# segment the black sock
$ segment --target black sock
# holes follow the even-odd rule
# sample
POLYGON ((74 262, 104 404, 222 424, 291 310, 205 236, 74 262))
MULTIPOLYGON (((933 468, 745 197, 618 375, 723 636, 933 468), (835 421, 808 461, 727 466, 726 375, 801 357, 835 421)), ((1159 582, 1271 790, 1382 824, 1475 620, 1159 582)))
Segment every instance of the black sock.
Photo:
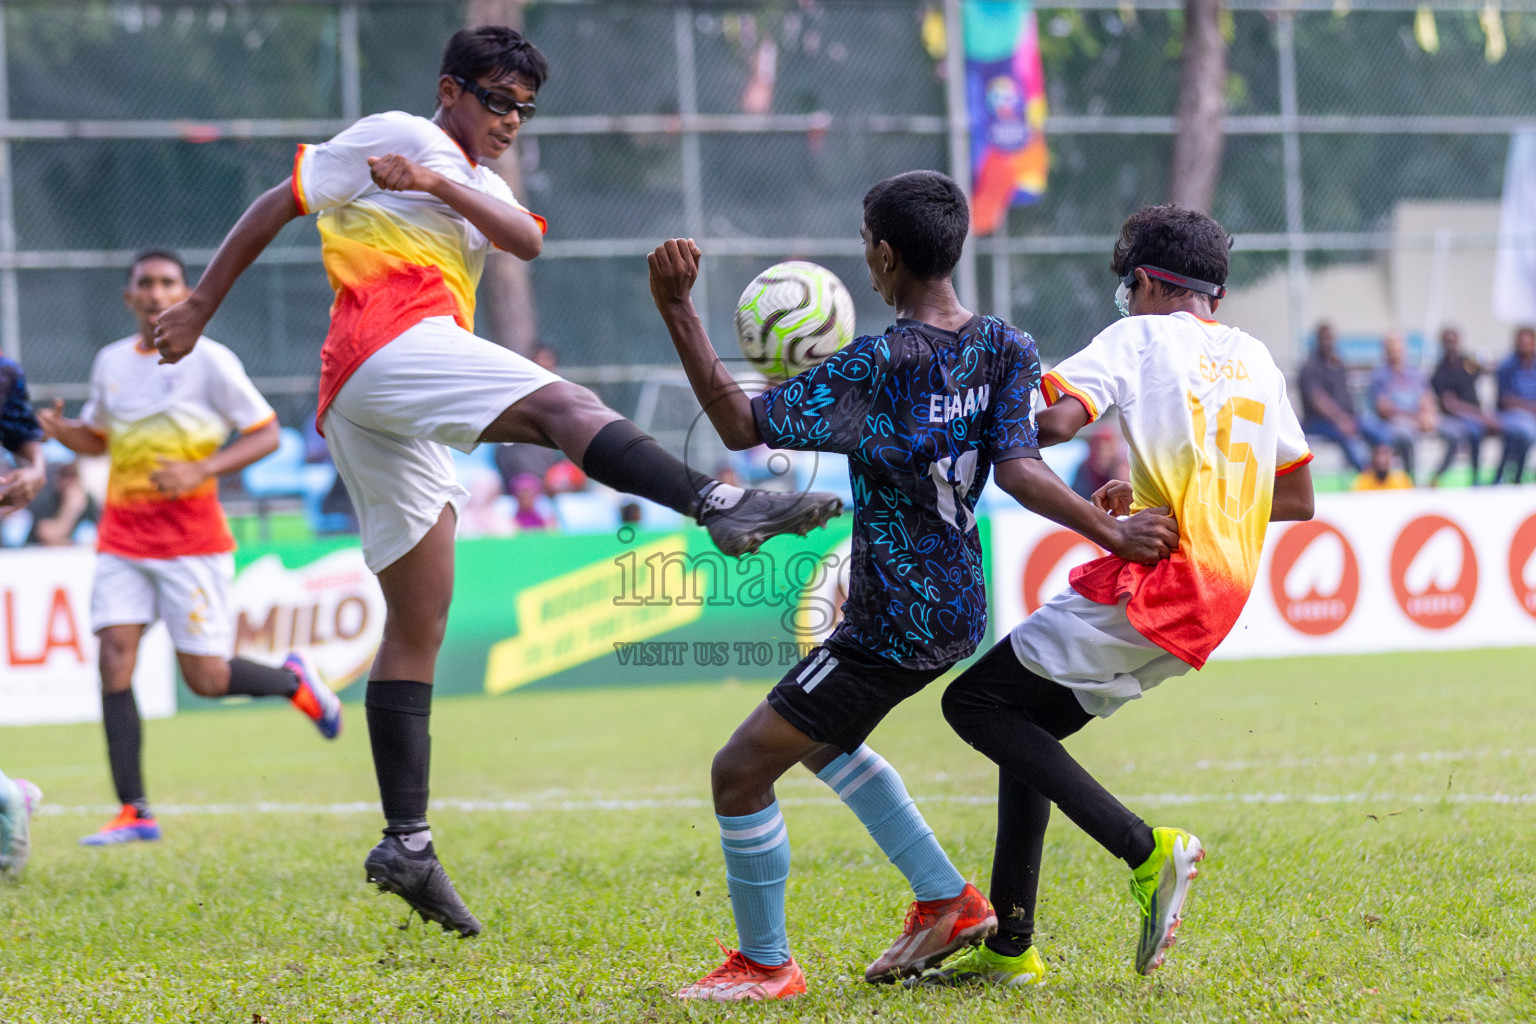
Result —
POLYGON ((407 835, 427 828, 426 814, 429 796, 430 747, 429 721, 432 693, 431 684, 407 680, 369 680, 367 687, 365 705, 374 764, 388 834, 407 835))
POLYGON ((266 666, 241 658, 232 658, 229 663, 230 673, 228 693, 232 695, 246 695, 254 697, 274 696, 291 698, 298 691, 299 683, 297 676, 286 668, 266 666))
POLYGON ((148 816, 148 805, 142 780, 140 759, 142 742, 141 723, 132 688, 118 692, 102 694, 103 718, 110 767, 118 799, 121 804, 131 804, 140 810, 141 817, 148 816))
POLYGON ((985 944, 990 950, 1003 956, 1012 957, 1020 956, 1032 946, 1032 932, 1018 933, 1000 930, 985 940, 985 944))
POLYGON ((702 496, 717 484, 712 478, 689 468, 628 420, 620 419, 607 424, 592 438, 582 459, 582 469, 591 478, 618 491, 641 496, 696 519, 702 506, 702 496))
POLYGON ((1138 818, 1128 826, 1124 843, 1125 853, 1121 859, 1133 870, 1141 866, 1155 852, 1156 844, 1152 829, 1142 819, 1138 818))

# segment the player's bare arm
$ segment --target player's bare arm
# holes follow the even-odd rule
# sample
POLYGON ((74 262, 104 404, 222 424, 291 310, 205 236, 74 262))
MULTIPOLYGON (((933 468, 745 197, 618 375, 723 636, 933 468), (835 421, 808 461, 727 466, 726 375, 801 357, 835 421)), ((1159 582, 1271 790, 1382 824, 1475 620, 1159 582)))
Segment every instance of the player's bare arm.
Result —
POLYGON ((64 403, 62 399, 56 399, 51 407, 40 407, 35 411, 39 424, 47 436, 56 440, 78 454, 92 456, 104 454, 107 450, 107 438, 84 422, 64 416, 64 403))
POLYGON ((1172 554, 1179 546, 1178 527, 1167 506, 1146 510, 1124 520, 1117 519, 1079 497, 1041 459, 1017 458, 998 463, 994 470, 997 484, 1024 507, 1077 533, 1116 555, 1143 564, 1152 564, 1172 554))
POLYGON ((538 223, 531 214, 496 198, 453 181, 398 154, 388 154, 367 159, 373 179, 380 188, 391 191, 417 191, 432 194, 467 219, 498 248, 525 260, 532 260, 542 252, 543 235, 538 223))
POLYGON ((291 179, 266 191, 251 204, 227 235, 190 296, 161 314, 155 329, 155 342, 163 363, 175 363, 191 352, 202 332, 241 273, 253 263, 287 223, 302 215, 294 199, 291 179))
POLYGON ((266 456, 279 447, 280 429, 278 422, 274 419, 243 434, 230 444, 201 460, 191 461, 160 459, 158 468, 150 474, 150 480, 163 494, 173 497, 193 490, 210 479, 238 471, 266 456))
POLYGON ((0 473, 0 518, 29 504, 44 484, 46 477, 45 463, 41 444, 35 440, 22 443, 13 454, 17 462, 16 466, 8 472, 0 473))
POLYGON ((1064 396, 1037 415, 1037 433, 1039 446, 1046 447, 1063 443, 1071 439, 1091 421, 1088 411, 1079 400, 1070 396, 1064 396))
POLYGON ((1291 521, 1307 521, 1312 519, 1314 514, 1314 493, 1310 465, 1304 464, 1287 473, 1276 477, 1270 517, 1270 522, 1291 521))
POLYGON ((695 394, 726 446, 733 450, 744 450, 762 444, 763 440, 752 412, 750 397, 739 386, 720 360, 706 332, 691 299, 691 289, 697 277, 701 252, 692 239, 672 239, 662 244, 648 256, 651 293, 663 320, 666 324, 695 394))

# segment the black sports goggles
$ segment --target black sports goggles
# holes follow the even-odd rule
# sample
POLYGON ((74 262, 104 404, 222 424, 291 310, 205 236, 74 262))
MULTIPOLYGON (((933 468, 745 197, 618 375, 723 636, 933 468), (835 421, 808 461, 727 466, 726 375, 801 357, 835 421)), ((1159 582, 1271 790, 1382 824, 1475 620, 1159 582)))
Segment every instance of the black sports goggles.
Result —
POLYGON ((1170 284, 1206 295, 1219 300, 1225 296, 1227 290, 1222 286, 1181 275, 1149 265, 1141 265, 1132 268, 1121 280, 1128 290, 1135 287, 1135 269, 1141 269, 1150 277, 1170 284))
POLYGON ((520 120, 526 122, 536 114, 536 105, 531 102, 522 102, 504 94, 488 91, 477 83, 458 76, 451 76, 466 91, 477 97, 486 109, 497 116, 506 116, 515 110, 519 114, 520 120))

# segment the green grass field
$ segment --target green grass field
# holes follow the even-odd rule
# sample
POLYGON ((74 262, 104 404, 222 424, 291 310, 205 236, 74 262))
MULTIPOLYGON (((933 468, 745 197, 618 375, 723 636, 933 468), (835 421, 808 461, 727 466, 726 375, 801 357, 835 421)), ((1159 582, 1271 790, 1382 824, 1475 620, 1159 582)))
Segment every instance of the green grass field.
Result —
MULTIPOLYGON (((1069 742, 1077 755, 1148 820, 1192 829, 1211 849, 1169 965, 1149 979, 1133 974, 1134 917, 1122 867, 1058 815, 1049 836, 1039 919, 1050 984, 1034 991, 909 992, 864 984, 861 970, 898 932, 909 893, 852 816, 807 772, 780 785, 793 844, 789 931, 811 991, 792 1003, 763 1006, 678 1005, 668 994, 719 962, 714 938, 735 939, 706 783, 710 755, 764 691, 759 685, 549 693, 441 701, 435 711, 434 829, 444 862, 487 931, 466 942, 406 920, 404 904, 363 884, 361 862, 379 827, 361 707, 349 706, 348 732, 328 745, 286 707, 196 713, 147 724, 147 778, 167 836, 159 845, 90 850, 73 843, 111 811, 102 743, 94 725, 0 730, 0 765, 43 786, 52 812, 37 819, 34 862, 18 885, 0 885, 0 1021, 856 1021, 1528 1021, 1536 1007, 1536 781, 1536 672, 1528 650, 1219 664, 1174 682, 1069 742)), ((937 686, 897 711, 871 740, 900 770, 958 866, 984 887, 991 860, 993 773, 941 721, 937 686)))

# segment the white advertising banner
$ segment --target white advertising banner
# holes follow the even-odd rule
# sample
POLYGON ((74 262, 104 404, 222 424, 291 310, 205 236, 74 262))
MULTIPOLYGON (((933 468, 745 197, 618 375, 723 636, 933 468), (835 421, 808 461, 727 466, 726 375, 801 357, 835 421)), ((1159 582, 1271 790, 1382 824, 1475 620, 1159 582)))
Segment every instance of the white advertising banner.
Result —
MULTIPOLYGON (((1272 523, 1253 591, 1239 621, 1212 657, 1236 658, 1536 645, 1536 485, 1440 491, 1431 489, 1317 495, 1315 518, 1307 523, 1272 523)), ((1100 552, 1078 536, 1023 510, 991 516, 994 634, 1001 636, 1066 584, 1068 570, 1100 552)))
MULTIPOLYGON (((90 628, 90 601, 96 554, 88 548, 30 548, 0 552, 0 725, 95 721, 101 717, 96 639, 90 628)), ((174 653, 165 627, 157 625, 148 631, 140 647, 133 685, 142 716, 167 717, 176 712, 174 653)))

